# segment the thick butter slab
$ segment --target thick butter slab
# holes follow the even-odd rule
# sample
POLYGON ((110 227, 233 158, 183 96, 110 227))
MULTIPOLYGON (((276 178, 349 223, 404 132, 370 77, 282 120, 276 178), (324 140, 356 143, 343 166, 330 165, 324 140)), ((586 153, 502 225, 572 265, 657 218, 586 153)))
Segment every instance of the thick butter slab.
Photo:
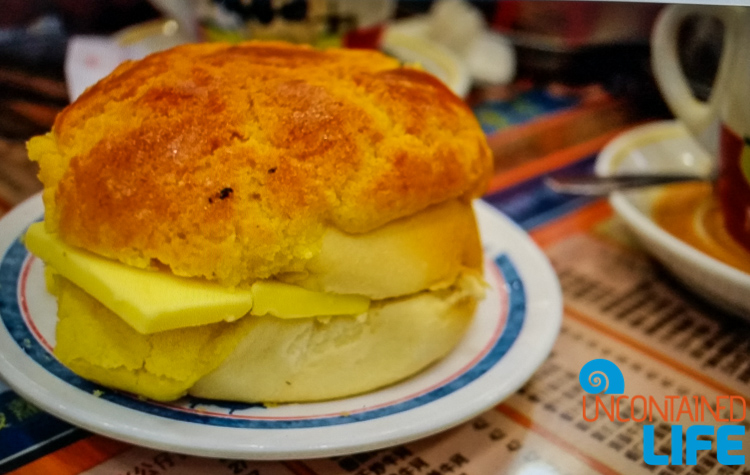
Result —
POLYGON ((256 281, 252 287, 254 304, 251 314, 260 316, 265 315, 270 315, 280 318, 300 318, 320 316, 355 315, 366 312, 369 308, 370 300, 366 297, 358 295, 344 295, 312 291, 296 286, 274 281, 256 281))
POLYGON ((369 310, 369 298, 356 295, 341 295, 311 291, 294 285, 270 281, 257 281, 251 288, 233 289, 203 280, 178 277, 168 273, 139 269, 69 246, 47 232, 42 222, 30 225, 24 239, 27 248, 66 278, 81 288, 121 318, 138 332, 145 334, 224 321, 232 321, 247 315, 270 315, 281 318, 305 318, 310 317, 360 314, 369 310))
POLYGON ((42 222, 30 225, 25 237, 25 244, 29 250, 65 277, 80 287, 120 317, 137 331, 144 334, 171 329, 208 324, 225 320, 231 321, 246 315, 253 306, 253 294, 251 289, 231 289, 212 283, 195 279, 182 278, 161 272, 138 269, 69 246, 47 232, 42 222))

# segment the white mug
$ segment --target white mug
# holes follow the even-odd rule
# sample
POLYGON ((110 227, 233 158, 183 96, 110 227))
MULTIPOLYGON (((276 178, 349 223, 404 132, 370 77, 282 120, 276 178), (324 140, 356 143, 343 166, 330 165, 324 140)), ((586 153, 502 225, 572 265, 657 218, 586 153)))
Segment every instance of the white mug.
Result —
POLYGON ((719 175, 716 190, 728 232, 741 244, 750 250, 750 7, 697 5, 682 4, 667 6, 661 13, 654 27, 651 46, 652 52, 652 67, 659 89, 676 118, 683 122, 697 140, 717 161, 719 175), (692 15, 703 17, 713 17, 722 22, 724 29, 722 53, 709 97, 705 102, 695 98, 680 65, 678 54, 678 34, 681 25, 692 15))

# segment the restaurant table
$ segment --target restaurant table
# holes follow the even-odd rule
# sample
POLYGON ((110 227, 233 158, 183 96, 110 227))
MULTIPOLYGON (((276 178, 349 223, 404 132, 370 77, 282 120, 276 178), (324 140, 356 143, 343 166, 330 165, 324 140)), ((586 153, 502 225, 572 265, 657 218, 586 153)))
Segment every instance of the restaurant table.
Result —
MULTIPOLYGON (((591 403, 578 380, 582 366, 590 360, 605 358, 617 363, 627 382, 626 394, 696 396, 738 395, 744 399, 750 395, 750 324, 711 306, 685 289, 633 242, 606 199, 557 194, 545 186, 542 178, 551 172, 590 172, 600 150, 616 136, 634 125, 630 120, 610 120, 620 110, 609 102, 596 104, 598 113, 610 118, 609 126, 582 130, 592 121, 574 110, 533 128, 520 128, 489 138, 497 157, 497 171, 483 200, 516 222, 546 254, 559 279, 564 302, 563 319, 558 338, 548 358, 519 390, 488 411, 458 426, 430 437, 364 453, 306 460, 262 461, 203 458, 132 445, 79 429, 38 409, 0 382, 0 473, 72 475, 76 474, 159 475, 174 474, 305 475, 572 474, 750 474, 750 467, 719 464, 716 449, 700 452, 695 466, 650 466, 643 461, 643 422, 610 420, 603 416, 592 422, 591 403), (503 150, 512 150, 524 159, 504 160, 503 150), (545 146, 528 149, 535 138, 545 146), (562 139, 575 135, 578 140, 566 142, 562 139), (582 406, 589 400, 588 413, 582 406)), ((3 159, 0 202, 3 214, 40 188, 26 162, 21 141, 12 141, 0 151, 3 159)), ((668 425, 655 423, 656 453, 668 453, 671 442, 668 425)), ((742 453, 748 454, 747 435, 742 453)), ((748 428, 748 417, 738 423, 748 428)))

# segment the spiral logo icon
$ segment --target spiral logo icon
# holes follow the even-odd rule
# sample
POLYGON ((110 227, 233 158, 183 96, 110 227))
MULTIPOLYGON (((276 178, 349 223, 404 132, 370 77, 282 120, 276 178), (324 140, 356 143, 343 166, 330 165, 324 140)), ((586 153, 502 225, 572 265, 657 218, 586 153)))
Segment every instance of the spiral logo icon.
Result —
POLYGON ((584 390, 590 394, 597 394, 601 393, 610 394, 624 394, 624 379, 621 371, 616 364, 606 359, 594 359, 585 364, 579 373, 579 382, 584 390))

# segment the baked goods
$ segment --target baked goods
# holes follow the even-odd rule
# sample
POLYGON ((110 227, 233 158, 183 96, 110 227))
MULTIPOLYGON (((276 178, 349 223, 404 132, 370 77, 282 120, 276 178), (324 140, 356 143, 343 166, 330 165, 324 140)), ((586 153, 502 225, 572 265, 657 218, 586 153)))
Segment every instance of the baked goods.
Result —
POLYGON ((206 44, 183 46, 122 65, 60 113, 51 132, 28 142, 29 156, 39 163, 45 209, 44 230, 29 234, 30 249, 42 255, 51 246, 66 250, 44 257, 53 269, 50 287, 59 297, 60 311, 56 353, 63 363, 89 379, 165 401, 189 391, 202 396, 268 402, 315 400, 366 391, 404 378, 446 354, 465 330, 481 292, 481 250, 470 202, 483 191, 491 171, 491 154, 471 111, 434 77, 374 51, 320 50, 277 43, 249 43, 240 45, 206 44), (152 326, 146 311, 113 284, 89 275, 97 265, 88 258, 104 260, 145 276, 188 281, 247 297, 251 315, 191 311, 186 328, 173 321, 166 327, 152 326), (315 304, 331 296, 333 309, 366 307, 355 315, 318 314, 303 316, 283 306, 303 295, 315 304), (364 374, 381 375, 366 383, 340 386, 342 381, 361 379, 364 374), (82 253, 74 273, 60 256, 75 255, 82 253), (265 384, 261 380, 279 379, 256 395, 248 391, 265 384), (241 393, 221 388, 248 381, 241 393), (154 379, 171 389, 153 392, 154 379), (225 337, 206 338, 211 331, 225 337))

